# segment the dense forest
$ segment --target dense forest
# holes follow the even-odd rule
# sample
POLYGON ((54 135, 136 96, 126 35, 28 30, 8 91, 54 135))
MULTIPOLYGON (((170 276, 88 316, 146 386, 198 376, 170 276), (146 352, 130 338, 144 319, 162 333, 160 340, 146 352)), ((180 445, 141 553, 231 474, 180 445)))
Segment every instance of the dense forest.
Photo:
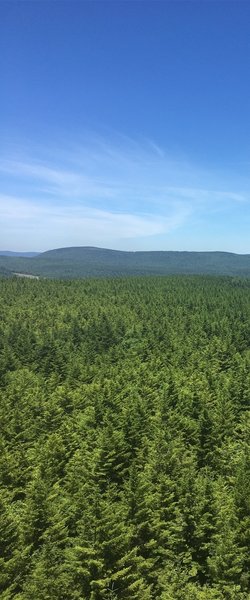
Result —
POLYGON ((63 279, 67 278, 106 277, 149 275, 190 274, 205 274, 250 277, 250 254, 243 255, 226 252, 196 252, 174 251, 122 251, 92 247, 69 247, 47 251, 35 256, 14 256, 15 252, 5 256, 0 254, 0 275, 5 276, 11 276, 15 273, 29 274, 47 278, 58 278, 63 279))
POLYGON ((206 276, 167 276, 63 281, 4 278, 0 279, 0 473, 1 485, 0 508, 0 598, 6 600, 250 600, 250 279, 206 276))

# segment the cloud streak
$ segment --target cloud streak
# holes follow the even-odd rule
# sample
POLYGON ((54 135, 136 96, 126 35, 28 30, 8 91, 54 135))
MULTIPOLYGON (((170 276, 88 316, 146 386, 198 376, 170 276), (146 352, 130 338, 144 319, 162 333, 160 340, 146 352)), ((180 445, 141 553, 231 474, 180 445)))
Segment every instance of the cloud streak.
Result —
POLYGON ((118 135, 115 141, 93 136, 69 150, 56 149, 48 153, 49 159, 42 158, 46 153, 26 152, 18 156, 4 155, 0 160, 2 187, 0 198, 0 224, 1 246, 14 248, 12 239, 18 235, 20 249, 40 250, 63 245, 103 245, 120 248, 127 247, 128 239, 136 246, 140 238, 150 245, 150 238, 165 237, 176 231, 184 231, 196 219, 204 219, 205 215, 233 210, 235 206, 243 206, 249 212, 249 195, 239 186, 232 188, 231 182, 213 175, 182 160, 173 160, 152 140, 139 141, 118 135), (23 231, 26 237, 21 243, 23 231))
POLYGON ((163 234, 177 227, 182 217, 181 213, 168 217, 145 214, 137 215, 127 212, 113 212, 109 210, 102 210, 79 204, 74 204, 73 209, 71 204, 60 205, 51 207, 45 204, 36 203, 12 196, 0 195, 1 225, 3 229, 2 239, 8 241, 8 236, 13 235, 19 228, 24 230, 37 249, 44 249, 45 233, 48 240, 48 247, 55 246, 72 245, 72 239, 75 245, 89 245, 101 243, 112 247, 112 240, 126 239, 151 236, 163 234))

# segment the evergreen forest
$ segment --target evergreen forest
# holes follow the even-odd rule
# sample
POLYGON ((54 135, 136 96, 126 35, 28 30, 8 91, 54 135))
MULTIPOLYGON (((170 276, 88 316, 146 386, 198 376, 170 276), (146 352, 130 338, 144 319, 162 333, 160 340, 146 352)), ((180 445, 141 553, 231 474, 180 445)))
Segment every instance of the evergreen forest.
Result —
POLYGON ((175 275, 171 276, 73 280, 31 280, 11 277, 0 279, 0 481, 0 599, 6 600, 250 600, 250 279, 224 276, 175 275))
POLYGON ((37 277, 62 279, 116 277, 160 275, 183 274, 195 275, 199 274, 250 277, 250 254, 238 254, 227 252, 214 251, 210 252, 168 251, 123 251, 85 246, 81 247, 68 247, 51 250, 32 256, 16 255, 12 252, 7 253, 7 256, 0 252, 0 276, 5 277, 21 274, 32 275, 37 277))

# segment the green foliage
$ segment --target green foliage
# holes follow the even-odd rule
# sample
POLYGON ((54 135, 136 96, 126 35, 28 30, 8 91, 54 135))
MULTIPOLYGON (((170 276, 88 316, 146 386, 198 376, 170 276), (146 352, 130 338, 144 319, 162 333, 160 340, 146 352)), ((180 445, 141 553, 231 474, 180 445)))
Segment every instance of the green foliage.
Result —
POLYGON ((0 599, 9 600, 249 600, 250 596, 250 324, 250 280, 210 277, 173 277, 72 281, 44 281, 4 278, 0 282, 0 599))
POLYGON ((235 285, 241 285, 238 276, 249 277, 250 273, 250 255, 240 255, 224 252, 189 252, 167 251, 147 251, 127 252, 91 247, 67 247, 48 251, 32 257, 16 256, 0 256, 0 275, 7 277, 13 274, 21 274, 25 277, 39 276, 49 278, 111 277, 124 276, 182 274, 192 274, 229 275, 235 277, 235 285))

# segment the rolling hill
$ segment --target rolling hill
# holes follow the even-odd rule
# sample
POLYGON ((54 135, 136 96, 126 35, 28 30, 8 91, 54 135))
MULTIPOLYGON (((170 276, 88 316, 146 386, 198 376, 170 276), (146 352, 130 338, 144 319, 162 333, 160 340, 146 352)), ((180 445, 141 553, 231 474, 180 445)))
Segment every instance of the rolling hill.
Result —
POLYGON ((40 253, 36 252, 20 252, 10 251, 6 251, 2 250, 4 251, 0 251, 0 256, 20 257, 34 257, 38 255, 40 253))
POLYGON ((110 277, 136 275, 198 274, 206 274, 250 277, 250 254, 242 255, 225 252, 148 251, 139 251, 135 252, 121 251, 91 247, 70 247, 52 250, 33 256, 5 256, 0 254, 0 273, 4 276, 11 276, 16 273, 29 274, 50 278, 110 277))

